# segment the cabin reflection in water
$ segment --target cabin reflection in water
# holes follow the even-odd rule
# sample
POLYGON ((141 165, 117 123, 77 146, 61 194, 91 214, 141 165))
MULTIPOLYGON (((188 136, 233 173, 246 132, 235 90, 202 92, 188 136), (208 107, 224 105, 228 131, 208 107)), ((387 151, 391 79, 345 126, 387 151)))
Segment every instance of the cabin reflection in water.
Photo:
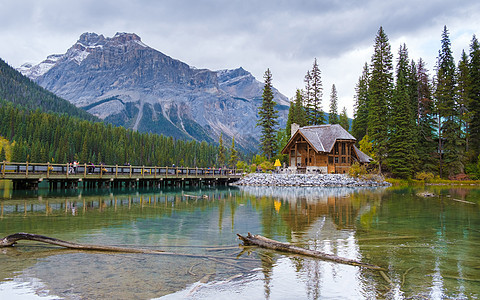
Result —
POLYGON ((361 209, 361 203, 359 194, 366 193, 370 191, 377 195, 381 195, 385 188, 357 187, 270 187, 240 186, 241 192, 259 197, 268 197, 274 199, 277 207, 282 204, 288 205, 288 209, 283 209, 280 213, 285 222, 289 225, 290 230, 294 232, 302 232, 320 217, 329 216, 337 229, 354 229, 356 220, 361 209))

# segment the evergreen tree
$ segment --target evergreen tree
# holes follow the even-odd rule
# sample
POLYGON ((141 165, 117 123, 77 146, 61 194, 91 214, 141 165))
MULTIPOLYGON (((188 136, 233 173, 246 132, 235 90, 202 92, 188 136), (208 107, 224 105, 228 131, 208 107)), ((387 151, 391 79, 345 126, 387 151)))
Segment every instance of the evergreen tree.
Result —
POLYGON ((469 63, 467 54, 463 50, 462 52, 461 59, 458 64, 456 78, 456 99, 459 111, 458 112, 459 120, 461 129, 461 134, 460 138, 463 145, 465 145, 465 152, 468 152, 469 144, 468 142, 469 138, 469 119, 468 108, 470 92, 469 90, 471 86, 470 84, 469 69, 469 63))
MULTIPOLYGON (((470 81, 469 97, 468 108, 470 136, 469 141, 469 148, 471 152, 470 159, 473 163, 480 155, 480 45, 475 35, 474 35, 471 42, 470 49, 469 75, 470 81)), ((480 168, 478 172, 480 173, 480 168)), ((479 165, 480 161, 478 161, 479 165)))
POLYGON ((306 124, 304 125, 313 125, 313 110, 311 109, 313 106, 313 102, 311 98, 311 84, 312 78, 309 69, 306 74, 304 79, 305 85, 305 89, 303 95, 303 106, 305 109, 306 124))
POLYGON ((336 84, 333 84, 330 96, 330 103, 329 120, 329 124, 337 124, 339 123, 338 110, 338 100, 337 91, 335 85, 336 84))
POLYGON ((438 158, 437 146, 436 142, 437 138, 435 134, 437 130, 436 127, 435 110, 434 103, 432 99, 432 90, 428 73, 425 63, 422 59, 419 59, 417 66, 418 92, 418 116, 417 125, 418 139, 417 154, 419 158, 419 165, 422 166, 422 170, 429 172, 436 172, 437 170, 436 162, 438 158))
POLYGON ((229 165, 231 168, 235 168, 239 159, 238 156, 238 152, 235 148, 235 140, 233 136, 232 139, 232 143, 230 149, 230 154, 229 165))
POLYGON ((356 137, 357 141, 361 141, 367 133, 368 121, 368 92, 369 74, 368 65, 369 64, 365 63, 362 75, 360 77, 356 87, 354 119, 352 123, 352 136, 356 137))
POLYGON ((7 160, 6 157, 5 147, 4 145, 0 151, 0 162, 2 162, 7 160))
POLYGON ((260 147, 263 154, 269 159, 273 158, 275 156, 276 146, 276 128, 275 128, 278 123, 278 112, 274 108, 276 103, 274 102, 273 97, 272 75, 269 69, 267 69, 264 75, 265 84, 264 85, 262 97, 262 104, 259 108, 258 114, 259 118, 257 125, 261 127, 261 143, 260 147))
POLYGON ((402 178, 411 178, 414 172, 414 167, 416 166, 417 158, 415 151, 416 147, 414 132, 415 126, 413 112, 410 94, 410 69, 408 61, 408 52, 405 44, 399 48, 399 56, 397 65, 396 80, 396 84, 390 107, 391 107, 391 120, 388 133, 388 139, 389 143, 387 160, 388 166, 394 176, 402 178))
POLYGON ((290 137, 285 130, 280 129, 280 130, 277 131, 276 139, 277 141, 277 147, 276 152, 277 150, 277 155, 274 157, 279 159, 282 161, 287 161, 288 159, 288 155, 282 155, 281 152, 288 142, 290 138, 290 137))
POLYGON ((348 119, 346 107, 343 107, 342 111, 339 117, 339 124, 347 131, 349 131, 349 119, 348 119))
POLYGON ((303 105, 303 100, 302 91, 299 89, 297 89, 296 92, 294 110, 294 114, 293 123, 295 123, 302 127, 307 125, 307 122, 305 109, 303 105))
POLYGON ((223 144, 223 133, 221 133, 219 138, 218 155, 218 166, 222 167, 225 165, 226 159, 226 150, 224 145, 223 144))
POLYGON ((321 72, 319 68, 317 63, 317 59, 315 58, 313 66, 310 75, 311 80, 310 83, 310 89, 309 93, 310 95, 310 99, 308 111, 310 112, 310 121, 311 125, 318 125, 325 124, 325 118, 324 113, 322 110, 322 106, 323 86, 321 78, 321 72))
POLYGON ((295 105, 293 101, 290 101, 290 105, 285 129, 288 136, 290 136, 291 132, 291 124, 294 123, 295 105))
POLYGON ((460 147, 461 143, 459 135, 460 131, 460 126, 458 120, 458 104, 455 100, 456 94, 455 71, 455 64, 453 59, 448 31, 445 25, 442 35, 441 47, 437 61, 437 72, 435 80, 435 89, 434 96, 436 100, 436 104, 438 116, 439 128, 439 152, 441 152, 439 166, 440 176, 446 175, 452 175, 456 174, 462 170, 462 166, 459 158, 460 154, 460 147))
POLYGON ((368 135, 371 139, 372 143, 374 156, 379 164, 379 172, 381 172, 383 164, 386 158, 388 141, 387 137, 388 135, 388 106, 391 101, 393 92, 393 76, 392 71, 393 69, 391 48, 386 34, 381 26, 375 39, 374 52, 371 64, 371 75, 368 87, 368 94, 369 100, 368 109, 368 135))

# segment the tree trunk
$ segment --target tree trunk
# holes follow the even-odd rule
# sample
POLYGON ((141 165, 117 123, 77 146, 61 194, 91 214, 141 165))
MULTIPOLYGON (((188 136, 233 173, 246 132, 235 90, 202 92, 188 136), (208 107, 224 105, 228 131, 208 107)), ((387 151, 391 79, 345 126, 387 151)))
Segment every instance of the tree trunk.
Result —
POLYGON ((265 248, 280 251, 309 256, 339 263, 346 264, 363 267, 375 270, 384 270, 384 268, 371 264, 361 262, 351 259, 336 256, 336 255, 329 254, 314 250, 311 250, 295 246, 291 244, 279 242, 274 240, 269 239, 259 235, 252 235, 249 232, 246 237, 239 234, 236 235, 243 241, 244 245, 254 245, 265 248))

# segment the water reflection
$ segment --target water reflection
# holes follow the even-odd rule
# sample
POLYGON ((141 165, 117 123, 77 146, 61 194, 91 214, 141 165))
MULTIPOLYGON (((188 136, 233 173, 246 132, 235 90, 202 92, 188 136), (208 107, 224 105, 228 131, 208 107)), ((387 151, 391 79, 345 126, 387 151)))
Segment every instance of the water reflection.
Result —
POLYGON ((77 242, 155 248, 169 251, 221 256, 215 260, 207 258, 155 257, 144 255, 111 255, 54 249, 43 246, 24 245, 11 249, 3 249, 0 255, 0 281, 14 279, 28 282, 36 278, 54 295, 69 298, 117 298, 192 297, 196 299, 229 298, 275 299, 298 298, 306 299, 437 298, 478 298, 480 272, 478 248, 480 241, 479 189, 445 188, 433 187, 427 189, 438 196, 430 198, 418 197, 419 190, 408 188, 355 188, 283 187, 243 187, 237 188, 191 190, 102 190, 97 193, 80 191, 51 194, 44 191, 1 200, 0 233, 4 235, 21 231, 39 233, 77 242), (257 233, 277 240, 294 243, 299 246, 379 265, 386 269, 383 275, 376 271, 267 250, 239 247, 234 233, 257 233), (475 203, 459 202, 454 199, 475 203))

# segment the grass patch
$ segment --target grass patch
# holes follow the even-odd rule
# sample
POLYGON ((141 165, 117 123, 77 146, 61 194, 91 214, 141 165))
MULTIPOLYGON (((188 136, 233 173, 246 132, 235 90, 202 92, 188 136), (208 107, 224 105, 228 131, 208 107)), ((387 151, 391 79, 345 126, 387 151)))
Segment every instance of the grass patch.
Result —
POLYGON ((480 180, 461 180, 463 181, 456 180, 452 180, 436 178, 426 180, 408 179, 403 179, 387 178, 384 180, 395 186, 411 186, 434 185, 480 185, 480 180))

